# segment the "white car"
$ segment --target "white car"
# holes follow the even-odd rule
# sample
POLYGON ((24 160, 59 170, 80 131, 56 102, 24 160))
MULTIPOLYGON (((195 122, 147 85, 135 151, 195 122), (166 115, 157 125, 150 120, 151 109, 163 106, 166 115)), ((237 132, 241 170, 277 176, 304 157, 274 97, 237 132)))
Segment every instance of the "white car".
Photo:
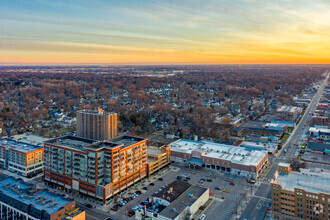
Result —
POLYGON ((199 220, 205 220, 206 219, 206 215, 204 214, 202 214, 199 218, 199 220))

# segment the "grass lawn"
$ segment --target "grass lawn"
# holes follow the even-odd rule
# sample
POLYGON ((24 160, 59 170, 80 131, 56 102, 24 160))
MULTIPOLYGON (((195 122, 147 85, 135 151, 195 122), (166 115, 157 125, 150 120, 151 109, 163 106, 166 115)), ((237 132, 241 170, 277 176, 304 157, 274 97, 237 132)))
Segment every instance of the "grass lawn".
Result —
POLYGON ((289 137, 289 136, 290 135, 286 134, 282 137, 281 142, 283 145, 287 140, 289 137))
POLYGON ((287 131, 290 135, 294 129, 295 128, 290 128, 292 127, 288 128, 287 127, 287 131))
POLYGON ((69 132, 73 132, 75 129, 72 127, 67 127, 63 128, 59 130, 54 130, 49 132, 46 136, 46 137, 50 137, 48 138, 55 136, 60 136, 62 134, 69 132))

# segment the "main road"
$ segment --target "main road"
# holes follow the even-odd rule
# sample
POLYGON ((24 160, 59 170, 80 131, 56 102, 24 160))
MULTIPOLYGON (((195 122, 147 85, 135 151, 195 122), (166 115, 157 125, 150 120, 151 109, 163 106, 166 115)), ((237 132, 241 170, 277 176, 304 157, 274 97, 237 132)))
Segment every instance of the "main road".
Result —
POLYGON ((295 153, 299 142, 299 139, 302 135, 304 131, 304 128, 307 128, 310 123, 313 114, 318 104, 323 91, 326 85, 328 80, 329 74, 327 74, 326 78, 320 86, 318 90, 311 101, 300 121, 293 131, 290 136, 286 142, 283 146, 281 151, 279 155, 284 157, 291 158, 295 157, 295 153))
MULTIPOLYGON (((270 190, 270 181, 273 177, 277 169, 278 162, 281 161, 277 158, 273 158, 272 165, 269 171, 265 177, 262 181, 256 193, 252 197, 249 203, 240 218, 242 220, 252 220, 265 219, 267 213, 266 212, 270 206, 270 197, 271 199, 270 190)), ((285 155, 286 158, 292 158, 295 156, 296 146, 297 142, 301 136, 304 128, 308 126, 311 119, 312 115, 316 108, 329 77, 329 74, 327 74, 326 78, 320 86, 318 90, 314 96, 305 112, 297 126, 295 128, 286 142, 283 146, 280 153, 279 152, 279 157, 285 155), (287 151, 288 147, 292 150, 287 151)))

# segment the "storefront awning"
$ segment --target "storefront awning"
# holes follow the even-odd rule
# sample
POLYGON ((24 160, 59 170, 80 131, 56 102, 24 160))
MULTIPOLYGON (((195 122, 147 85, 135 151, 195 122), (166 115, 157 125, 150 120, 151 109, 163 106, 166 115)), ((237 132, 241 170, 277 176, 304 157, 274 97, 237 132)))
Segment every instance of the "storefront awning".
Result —
POLYGON ((193 158, 186 160, 186 163, 194 164, 195 165, 201 166, 205 163, 199 159, 193 158))

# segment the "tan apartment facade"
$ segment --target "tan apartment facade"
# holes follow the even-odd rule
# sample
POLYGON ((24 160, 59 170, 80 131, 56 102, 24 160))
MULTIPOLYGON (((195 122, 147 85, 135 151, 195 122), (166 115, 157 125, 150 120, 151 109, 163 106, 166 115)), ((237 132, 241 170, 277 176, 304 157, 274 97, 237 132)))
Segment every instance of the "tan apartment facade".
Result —
POLYGON ((170 147, 168 146, 163 146, 159 148, 152 147, 148 147, 147 150, 148 159, 147 160, 147 176, 149 177, 156 172, 164 167, 170 163, 170 147))
POLYGON ((146 139, 132 136, 121 136, 109 141, 97 141, 89 139, 72 136, 65 136, 45 142, 44 151, 45 169, 44 173, 45 177, 45 181, 70 191, 77 191, 86 197, 91 199, 100 204, 109 204, 113 196, 123 190, 139 181, 147 175, 147 146, 146 139))
POLYGON ((77 119, 77 124, 76 122, 77 130, 77 136, 97 140, 109 140, 115 138, 117 135, 117 113, 106 112, 101 109, 96 110, 79 110, 76 115, 77 119))
POLYGON ((272 180, 271 185, 271 195, 272 215, 273 219, 300 219, 323 220, 330 219, 330 197, 328 185, 324 185, 328 180, 328 174, 305 171, 301 173, 292 172, 294 176, 290 177, 291 174, 278 176, 276 180, 272 180))

